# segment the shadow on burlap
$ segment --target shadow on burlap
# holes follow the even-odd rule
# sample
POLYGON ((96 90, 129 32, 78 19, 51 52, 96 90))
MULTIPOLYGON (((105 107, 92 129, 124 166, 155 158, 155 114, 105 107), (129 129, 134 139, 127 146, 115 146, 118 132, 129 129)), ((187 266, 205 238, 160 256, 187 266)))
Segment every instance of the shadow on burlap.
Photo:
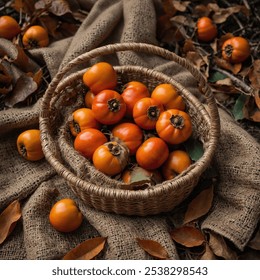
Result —
MULTIPOLYGON (((71 249, 83 241, 92 237, 101 236, 108 237, 106 248, 98 258, 105 259, 147 259, 152 258, 137 245, 136 237, 158 241, 168 250, 169 256, 173 259, 179 258, 173 242, 169 234, 169 227, 167 220, 171 213, 163 214, 152 217, 127 217, 119 215, 106 213, 89 208, 78 199, 67 185, 64 179, 59 177, 48 163, 44 159, 38 162, 27 162, 19 156, 16 147, 16 139, 19 133, 25 129, 38 126, 39 101, 30 108, 10 109, 0 112, 0 153, 1 157, 0 168, 0 212, 15 199, 19 199, 22 205, 22 219, 18 222, 14 231, 0 247, 0 259, 59 259, 71 249), (55 231, 49 224, 48 215, 52 205, 62 197, 71 197, 75 200, 84 216, 84 221, 80 228, 74 232, 65 234, 55 231)), ((213 207, 203 221, 202 228, 215 231, 232 242, 238 249, 243 250, 250 239, 258 223, 260 210, 259 173, 259 144, 245 131, 239 127, 228 114, 220 109, 221 125, 221 133, 220 142, 214 160, 219 176, 214 198, 213 207)), ((32 55, 46 64, 52 77, 57 73, 58 69, 80 54, 99 46, 117 42, 143 42, 157 45, 156 36, 156 13, 159 8, 159 1, 146 0, 142 1, 136 0, 129 1, 117 0, 82 1, 78 1, 82 9, 92 7, 90 12, 74 37, 52 43, 48 48, 31 51, 32 55)), ((132 64, 155 68, 173 77, 193 93, 197 94, 196 83, 189 73, 174 63, 165 60, 127 52, 116 56, 111 56, 106 59, 115 64, 132 64)))

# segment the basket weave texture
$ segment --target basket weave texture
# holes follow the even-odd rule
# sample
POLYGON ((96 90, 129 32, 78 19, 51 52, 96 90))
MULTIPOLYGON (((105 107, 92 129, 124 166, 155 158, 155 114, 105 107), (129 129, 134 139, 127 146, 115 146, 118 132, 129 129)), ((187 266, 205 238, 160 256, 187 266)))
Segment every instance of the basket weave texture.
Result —
POLYGON ((102 211, 120 214, 144 216, 170 211, 182 202, 192 191, 198 182, 201 175, 211 163, 218 141, 220 129, 218 110, 214 97, 202 74, 186 60, 169 51, 156 46, 142 43, 120 43, 100 47, 81 55, 62 68, 53 79, 43 97, 40 113, 39 126, 40 124, 42 147, 46 159, 53 167, 59 175, 63 177, 75 193, 88 205, 102 211), (130 81, 135 80, 143 82, 151 92, 159 83, 171 83, 182 96, 187 106, 187 111, 192 118, 193 133, 192 137, 202 142, 204 151, 203 156, 185 171, 173 179, 138 191, 127 190, 125 184, 107 176, 95 169, 91 163, 77 152, 73 147, 73 140, 68 127, 68 116, 76 109, 82 107, 84 103, 83 96, 86 89, 82 82, 82 76, 85 71, 84 66, 99 57, 119 53, 125 51, 130 51, 159 56, 177 63, 188 70, 198 82, 198 87, 206 100, 207 108, 190 92, 172 78, 160 72, 139 66, 115 66, 119 83, 124 84, 130 81))

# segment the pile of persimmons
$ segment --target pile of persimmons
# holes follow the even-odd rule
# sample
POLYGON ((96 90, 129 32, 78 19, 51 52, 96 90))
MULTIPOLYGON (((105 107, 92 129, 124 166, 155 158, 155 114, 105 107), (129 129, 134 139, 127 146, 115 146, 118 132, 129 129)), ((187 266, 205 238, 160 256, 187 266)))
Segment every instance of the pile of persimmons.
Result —
POLYGON ((91 161, 96 169, 109 176, 116 176, 121 173, 124 183, 131 183, 131 174, 136 168, 148 177, 159 178, 166 180, 171 179, 188 167, 192 162, 186 151, 174 148, 185 141, 192 135, 192 125, 190 116, 185 110, 185 102, 175 87, 170 84, 159 84, 150 92, 145 84, 139 81, 131 81, 119 87, 117 74, 112 65, 106 62, 98 62, 91 67, 83 74, 83 82, 89 89, 85 96, 85 106, 74 111, 69 118, 69 130, 74 137, 74 148, 82 155, 91 161))

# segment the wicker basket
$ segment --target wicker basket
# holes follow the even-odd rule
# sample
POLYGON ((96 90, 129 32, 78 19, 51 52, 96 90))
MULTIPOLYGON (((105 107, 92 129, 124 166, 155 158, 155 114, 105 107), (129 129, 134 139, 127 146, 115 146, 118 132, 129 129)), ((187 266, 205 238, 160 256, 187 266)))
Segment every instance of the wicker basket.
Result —
MULTIPOLYGON (((123 43, 104 46, 90 51, 76 58, 58 72, 52 81, 43 97, 40 114, 40 125, 42 146, 46 159, 65 180, 72 189, 87 205, 106 212, 113 212, 119 214, 145 216, 170 211, 182 202, 189 195, 196 185, 201 175, 210 164, 217 146, 220 128, 218 110, 212 93, 201 73, 185 60, 171 52, 156 46, 142 43, 123 43), (64 149, 59 147, 57 137, 60 131, 64 113, 60 113, 68 108, 76 109, 75 101, 79 91, 83 89, 82 76, 86 69, 74 71, 91 60, 105 55, 114 54, 123 51, 131 51, 159 56, 177 63, 188 70, 197 80, 199 89, 205 97, 207 104, 207 110, 199 100, 186 89, 170 77, 157 71, 137 66, 115 66, 119 80, 123 83, 133 80, 137 80, 146 84, 150 90, 160 83, 170 83, 177 88, 187 104, 187 110, 191 117, 194 130, 194 137, 200 140, 203 144, 204 152, 203 156, 186 170, 175 178, 146 189, 137 191, 121 189, 117 180, 100 176, 97 183, 91 179, 82 178, 77 171, 70 168, 66 161, 71 156, 63 157, 64 149), (108 188, 106 184, 107 179, 110 184, 108 188)), ((94 169, 91 163, 86 160, 85 167, 91 173, 94 169)))

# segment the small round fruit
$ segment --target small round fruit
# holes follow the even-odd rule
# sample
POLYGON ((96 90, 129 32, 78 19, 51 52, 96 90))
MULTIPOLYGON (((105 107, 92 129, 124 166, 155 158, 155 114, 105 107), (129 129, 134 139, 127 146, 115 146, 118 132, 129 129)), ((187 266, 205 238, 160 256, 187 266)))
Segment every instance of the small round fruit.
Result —
POLYGON ((165 141, 170 144, 179 144, 185 141, 191 136, 192 132, 192 125, 190 116, 185 112, 180 110, 174 109, 170 109, 163 112, 156 123, 156 130, 160 138, 161 138, 165 141))
POLYGON ((97 170, 98 170, 109 176, 113 176, 118 174, 122 172, 126 166, 128 161, 129 153, 129 152, 128 148, 124 145, 111 141, 112 142, 108 142, 103 145, 99 146, 95 151, 93 155, 93 164, 97 170))
POLYGON ((86 71, 83 75, 83 83, 94 93, 92 94, 96 94, 103 90, 108 89, 113 89, 116 87, 117 83, 117 74, 112 65, 106 62, 100 62, 95 64, 86 71))
POLYGON ((157 121, 160 115, 164 110, 164 108, 162 104, 156 100, 153 99, 149 97, 145 97, 147 98, 143 98, 136 102, 133 109, 133 117, 136 124, 140 127, 147 130, 151 130, 155 128, 156 124, 157 121))
POLYGON ((222 57, 226 60, 232 63, 240 63, 245 61, 250 55, 250 47, 249 43, 245 38, 241 37, 232 37, 224 42, 222 48, 222 57))
POLYGON ((136 102, 142 98, 149 97, 150 97, 150 94, 148 88, 143 83, 136 81, 131 81, 124 86, 124 89, 121 95, 123 98, 126 104, 126 117, 132 117, 133 115, 133 108, 136 102))
POLYGON ((40 137, 40 130, 36 129, 31 129, 23 132, 18 136, 17 141, 17 148, 20 155, 26 159, 30 161, 37 161, 43 158, 44 156, 42 149, 40 137))
POLYGON ((162 166, 162 172, 164 179, 168 180, 172 179, 185 170, 192 164, 192 162, 189 156, 185 151, 179 150, 175 150, 169 154, 169 156, 165 163, 162 166))
POLYGON ((202 17, 198 19, 197 24, 197 35, 199 40, 201 41, 208 42, 213 40, 217 35, 217 28, 210 18, 206 17, 202 17))
POLYGON ((13 17, 5 15, 0 17, 0 37, 11 40, 12 38, 16 36, 21 32, 21 28, 20 27, 16 20, 13 17))
POLYGON ((88 108, 80 108, 78 109, 72 113, 71 118, 69 118, 69 127, 71 132, 73 136, 77 136, 80 132, 88 128, 92 128, 99 129, 101 125, 95 118, 92 110, 88 108))
POLYGON ((100 131, 91 127, 80 132, 76 137, 74 141, 74 148, 82 155, 90 160, 91 160, 94 153, 97 148, 107 142, 107 139, 105 135, 100 131))
POLYGON ((111 130, 112 134, 111 139, 118 141, 118 139, 124 143, 128 148, 130 153, 130 155, 134 155, 136 152, 138 148, 142 143, 143 139, 143 133, 142 131, 136 124, 132 123, 122 123, 117 125, 111 130))
POLYGON ((113 90, 103 90, 100 92, 94 97, 92 105, 92 110, 94 114, 95 119, 97 119, 100 123, 108 125, 115 124, 119 122, 124 116, 126 111, 126 105, 121 95, 117 92, 113 90))
POLYGON ((83 216, 81 212, 79 210, 74 201, 74 200, 67 198, 63 199, 62 199, 55 203, 51 209, 49 216, 49 220, 51 225, 58 231, 63 232, 71 232, 79 228, 83 220, 83 216))
POLYGON ((85 105, 86 107, 91 109, 92 107, 93 100, 95 95, 90 91, 89 91, 85 94, 84 101, 85 101, 85 105))
POLYGON ((152 137, 143 142, 143 143, 138 149, 136 153, 136 160, 139 166, 140 166, 145 169, 149 170, 153 170, 158 168, 165 162, 168 157, 169 153, 169 150, 167 144, 160 138, 156 137, 152 137))
POLYGON ((185 104, 182 97, 177 91, 172 84, 159 84, 153 91, 151 95, 151 98, 158 101, 159 102, 163 105, 166 110, 169 109, 174 109, 185 110, 185 104))
POLYGON ((24 47, 29 49, 33 48, 46 47, 49 45, 49 38, 47 30, 41 26, 37 25, 36 25, 29 27, 25 32, 22 38, 22 40, 24 47))

